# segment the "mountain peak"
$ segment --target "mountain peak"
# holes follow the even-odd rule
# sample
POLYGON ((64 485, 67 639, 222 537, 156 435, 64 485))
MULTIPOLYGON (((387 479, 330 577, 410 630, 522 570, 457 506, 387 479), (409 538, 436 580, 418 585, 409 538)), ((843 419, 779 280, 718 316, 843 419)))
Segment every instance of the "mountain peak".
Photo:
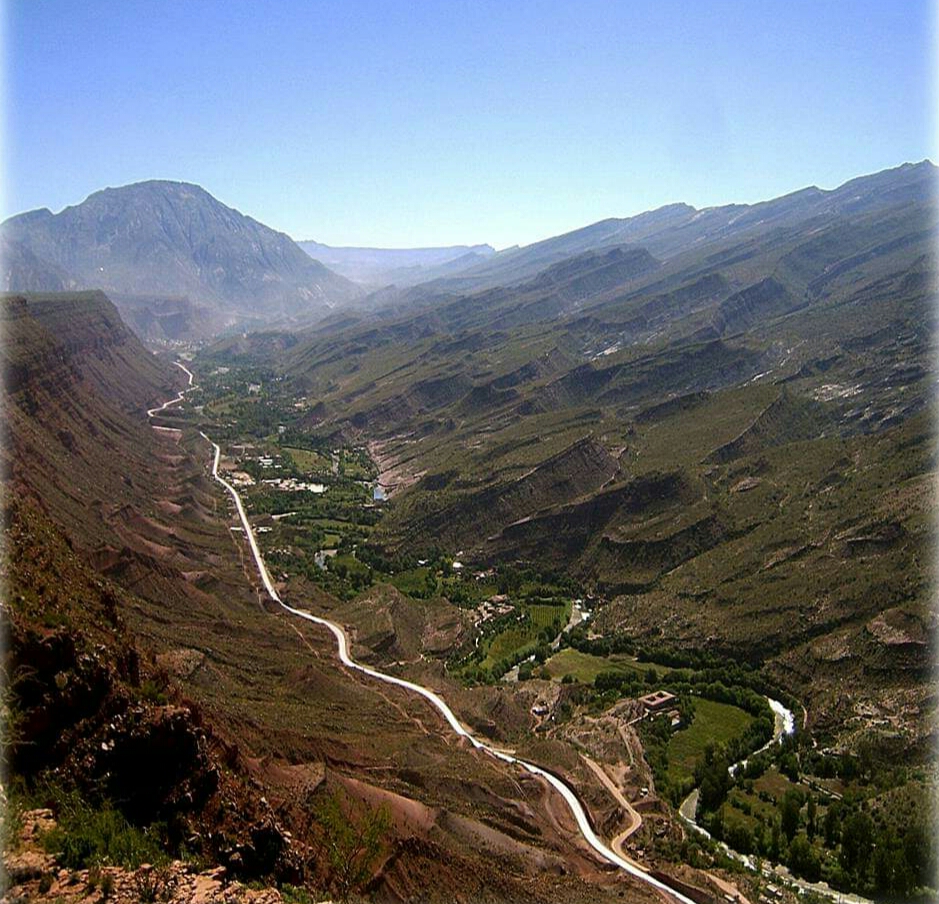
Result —
MULTIPOLYGON (((359 296, 358 288, 303 252, 290 238, 229 207, 197 184, 167 180, 149 180, 95 192, 82 202, 54 214, 45 209, 14 217, 1 226, 4 239, 22 245, 48 271, 61 271, 68 275, 67 283, 78 288, 100 288, 115 295, 188 298, 197 303, 253 321, 283 318, 314 319, 336 304, 359 296)), ((10 290, 21 288, 11 283, 10 290)))

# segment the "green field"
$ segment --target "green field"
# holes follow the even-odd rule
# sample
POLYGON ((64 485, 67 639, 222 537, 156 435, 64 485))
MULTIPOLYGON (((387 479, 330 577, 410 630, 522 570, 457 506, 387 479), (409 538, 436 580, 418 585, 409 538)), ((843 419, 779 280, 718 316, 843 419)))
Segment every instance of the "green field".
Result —
POLYGON ((530 644, 534 647, 533 638, 533 633, 528 626, 520 626, 510 628, 498 634, 489 645, 486 658, 482 662, 482 668, 492 668, 501 660, 512 656, 530 644))
POLYGON ((564 606, 534 605, 521 605, 531 618, 524 623, 513 626, 501 632, 490 641, 486 656, 481 665, 485 668, 491 668, 503 659, 513 657, 529 646, 533 652, 539 641, 539 633, 558 619, 562 627, 569 619, 571 604, 569 600, 564 606))
POLYGON ((530 614, 533 626, 537 631, 553 624, 556 620, 560 621, 562 627, 567 624, 570 617, 571 605, 569 600, 564 606, 559 606, 539 604, 525 605, 524 607, 530 614))
POLYGON ((676 783, 693 776, 695 765, 703 756, 704 750, 709 742, 724 743, 742 734, 754 718, 738 707, 705 699, 695 698, 695 717, 691 726, 674 733, 668 743, 668 776, 676 783))
POLYGON ((428 584, 427 579, 431 569, 425 566, 421 566, 389 576, 387 580, 403 593, 413 596, 424 596, 428 584))
POLYGON ((283 452, 288 453, 298 469, 309 474, 327 474, 331 472, 332 461, 329 457, 317 452, 293 447, 283 447, 283 452))
POLYGON ((552 679, 559 680, 569 673, 578 681, 585 684, 592 684, 598 673, 606 671, 612 671, 630 675, 641 674, 644 670, 633 657, 617 655, 606 658, 578 651, 572 648, 567 648, 554 655, 545 663, 545 667, 552 679))

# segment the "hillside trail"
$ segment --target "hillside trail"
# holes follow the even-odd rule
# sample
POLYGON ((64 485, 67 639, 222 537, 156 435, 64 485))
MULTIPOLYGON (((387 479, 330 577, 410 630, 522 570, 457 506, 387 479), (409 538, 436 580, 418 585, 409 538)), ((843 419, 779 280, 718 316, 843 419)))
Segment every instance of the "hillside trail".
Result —
MULTIPOLYGON (((629 825, 612 839, 611 848, 625 858, 628 856, 622 848, 624 842, 642 826, 641 814, 632 805, 601 765, 585 754, 580 754, 583 760, 625 812, 629 818, 629 825)), ((643 868, 641 864, 635 864, 643 868)))

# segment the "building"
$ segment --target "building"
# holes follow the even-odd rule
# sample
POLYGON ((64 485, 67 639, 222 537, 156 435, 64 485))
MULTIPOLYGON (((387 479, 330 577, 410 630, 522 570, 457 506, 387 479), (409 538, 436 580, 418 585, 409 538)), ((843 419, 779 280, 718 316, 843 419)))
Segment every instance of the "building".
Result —
POLYGON ((660 690, 643 696, 638 699, 645 709, 647 714, 660 712, 672 708, 676 699, 675 694, 662 690, 660 690))

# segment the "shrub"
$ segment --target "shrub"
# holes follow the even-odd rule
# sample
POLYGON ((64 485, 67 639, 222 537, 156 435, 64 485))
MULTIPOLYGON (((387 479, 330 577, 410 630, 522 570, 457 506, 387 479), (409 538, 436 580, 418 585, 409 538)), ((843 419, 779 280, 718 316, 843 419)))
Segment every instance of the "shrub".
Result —
POLYGON ((142 701, 151 703, 162 706, 168 704, 168 697, 163 685, 151 678, 147 678, 141 683, 140 690, 140 697, 142 701))
POLYGON ((168 867, 154 867, 148 870, 139 873, 135 876, 134 885, 137 898, 143 904, 153 904, 158 901, 167 900, 172 895, 175 884, 171 871, 168 867))
POLYGON ((346 900, 352 892, 361 889, 371 877, 373 868, 385 845, 387 834, 391 824, 390 816, 385 807, 375 809, 362 805, 356 806, 351 800, 343 801, 337 794, 327 797, 314 812, 321 832, 321 844, 330 868, 330 886, 340 901, 346 900))
POLYGON ((281 895, 286 904, 314 904, 316 899, 304 888, 285 883, 280 889, 281 895))
POLYGON ((106 863, 133 869, 145 862, 154 863, 166 862, 167 858, 154 837, 129 823, 123 815, 108 804, 98 809, 92 807, 75 792, 59 793, 54 806, 57 818, 57 826, 43 836, 42 843, 46 850, 56 855, 58 862, 68 869, 82 869, 106 863))

